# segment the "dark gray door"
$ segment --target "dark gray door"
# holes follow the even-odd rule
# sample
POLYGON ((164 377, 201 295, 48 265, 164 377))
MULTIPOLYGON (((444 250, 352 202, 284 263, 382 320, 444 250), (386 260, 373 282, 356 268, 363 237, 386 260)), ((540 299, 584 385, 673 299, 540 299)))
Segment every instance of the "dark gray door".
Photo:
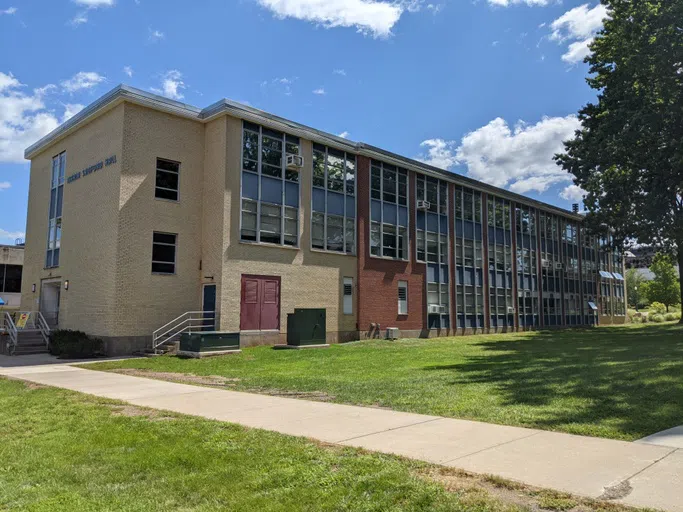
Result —
POLYGON ((202 310, 204 314, 203 331, 215 331, 215 321, 216 285, 208 284, 203 286, 203 303, 202 310))

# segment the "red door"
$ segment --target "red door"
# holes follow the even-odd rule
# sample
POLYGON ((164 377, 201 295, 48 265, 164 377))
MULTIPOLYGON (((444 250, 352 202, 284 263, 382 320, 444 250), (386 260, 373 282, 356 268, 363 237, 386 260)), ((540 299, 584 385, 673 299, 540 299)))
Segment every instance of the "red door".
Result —
POLYGON ((241 297, 240 330, 279 330, 280 324, 280 277, 242 275, 241 297))

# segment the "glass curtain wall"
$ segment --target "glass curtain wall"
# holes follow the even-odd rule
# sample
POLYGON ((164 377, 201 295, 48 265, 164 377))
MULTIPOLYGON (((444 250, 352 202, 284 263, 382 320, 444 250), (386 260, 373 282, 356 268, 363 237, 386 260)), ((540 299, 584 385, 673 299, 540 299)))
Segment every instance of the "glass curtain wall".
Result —
POLYGON ((565 221, 564 228, 562 232, 562 242, 564 257, 565 321, 567 326, 581 324, 582 308, 579 268, 578 225, 570 221, 565 221))
POLYGON ((455 186, 455 210, 454 214, 455 224, 456 302, 457 328, 484 328, 483 267, 483 257, 482 246, 483 242, 482 209, 482 200, 481 193, 467 188, 455 186))
POLYGON ((598 293, 597 286, 598 279, 597 278, 598 265, 597 256, 597 240, 595 236, 589 234, 585 228, 581 229, 582 238, 582 275, 584 324, 589 325, 594 325, 598 322, 596 318, 597 310, 593 308, 598 304, 597 297, 598 293))
POLYGON ((416 260, 427 263, 427 298, 428 328, 450 328, 449 254, 448 225, 448 186, 447 182, 423 175, 416 175, 416 198, 418 202, 423 202, 420 208, 416 208, 416 241, 416 260))
POLYGON ((510 201, 490 196, 488 200, 488 238, 490 323, 492 328, 514 327, 513 276, 512 234, 510 201))
POLYGON ((408 175, 407 170, 372 159, 370 181, 371 197, 370 252, 372 256, 393 259, 408 260, 408 175))
POLYGON ((544 326, 562 326, 562 256, 560 248, 560 222, 557 216, 540 211, 541 261, 541 275, 543 295, 544 326))
POLYGON ((537 211, 533 208, 522 205, 516 205, 517 266, 518 296, 517 310, 520 327, 531 327, 539 325, 539 302, 537 268, 536 231, 537 211))

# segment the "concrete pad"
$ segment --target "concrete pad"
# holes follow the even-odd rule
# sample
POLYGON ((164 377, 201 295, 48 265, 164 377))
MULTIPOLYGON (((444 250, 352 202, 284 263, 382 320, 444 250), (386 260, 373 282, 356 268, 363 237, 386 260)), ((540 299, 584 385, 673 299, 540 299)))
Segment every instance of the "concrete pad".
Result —
POLYGON ((683 449, 683 426, 677 427, 660 432, 636 441, 638 443, 650 444, 671 447, 681 449, 683 449))
POLYGON ((671 452, 670 448, 550 432, 543 432, 536 435, 512 442, 452 461, 446 465, 477 473, 492 474, 540 487, 550 488, 593 498, 599 497, 605 489, 629 478, 671 452))
POLYGON ((535 435, 541 431, 522 428, 502 426, 463 420, 441 418, 434 420, 345 441, 340 444, 395 454, 440 464, 515 440, 535 435))
POLYGON ((683 451, 677 450, 664 458, 656 464, 648 468, 641 473, 631 478, 630 482, 632 489, 631 493, 620 501, 625 504, 632 506, 656 508, 673 512, 683 512, 683 451))

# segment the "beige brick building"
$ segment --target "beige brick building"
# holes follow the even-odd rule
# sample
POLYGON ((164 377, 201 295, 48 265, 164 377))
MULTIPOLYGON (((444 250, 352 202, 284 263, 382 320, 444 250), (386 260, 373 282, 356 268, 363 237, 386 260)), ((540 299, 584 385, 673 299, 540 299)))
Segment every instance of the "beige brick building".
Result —
MULTIPOLYGON (((589 304, 601 304, 596 241, 582 239, 581 216, 362 144, 352 142, 227 100, 200 109, 120 85, 25 151, 31 167, 25 263, 21 300, 22 311, 40 311, 54 327, 82 330, 104 338, 109 354, 127 353, 152 346, 152 332, 189 311, 215 311, 215 330, 241 332, 243 345, 283 341, 286 336, 286 316, 297 308, 326 308, 328 342, 351 340, 371 335, 373 328, 398 325, 418 335, 512 329, 597 323, 598 315, 589 304), (596 286, 568 286, 543 302, 543 286, 530 290, 529 315, 518 312, 527 304, 510 277, 508 304, 499 305, 496 290, 483 264, 495 265, 494 249, 487 246, 488 236, 471 235, 480 258, 473 265, 476 283, 461 283, 455 268, 469 263, 455 254, 466 249, 450 240, 468 237, 467 225, 462 233, 452 226, 470 223, 482 234, 498 228, 486 212, 495 210, 498 200, 509 219, 500 226, 513 235, 518 224, 520 240, 539 245, 530 268, 517 270, 514 257, 505 273, 546 277, 540 231, 550 219, 558 231, 547 230, 557 243, 572 246, 555 257, 567 276, 596 286), (442 235, 448 238, 440 257, 440 282, 431 271, 430 227, 432 189, 440 191, 442 235), (358 312, 359 282, 371 271, 374 293, 384 294, 388 309, 358 312), (470 222, 456 202, 470 199, 477 209, 470 222), (421 288, 400 277, 409 261, 412 273, 421 276, 421 288), (592 255, 596 268, 581 269, 581 254, 592 255), (397 268, 371 268, 373 262, 395 261, 397 268), (561 238, 565 225, 575 227, 570 238, 561 238), (480 298, 470 311, 469 292, 480 298), (533 219, 531 235, 525 216, 533 219), (434 278, 440 293, 432 293, 434 278)), ((620 259, 609 257, 609 297, 604 322, 622 321, 625 311, 620 259)))

